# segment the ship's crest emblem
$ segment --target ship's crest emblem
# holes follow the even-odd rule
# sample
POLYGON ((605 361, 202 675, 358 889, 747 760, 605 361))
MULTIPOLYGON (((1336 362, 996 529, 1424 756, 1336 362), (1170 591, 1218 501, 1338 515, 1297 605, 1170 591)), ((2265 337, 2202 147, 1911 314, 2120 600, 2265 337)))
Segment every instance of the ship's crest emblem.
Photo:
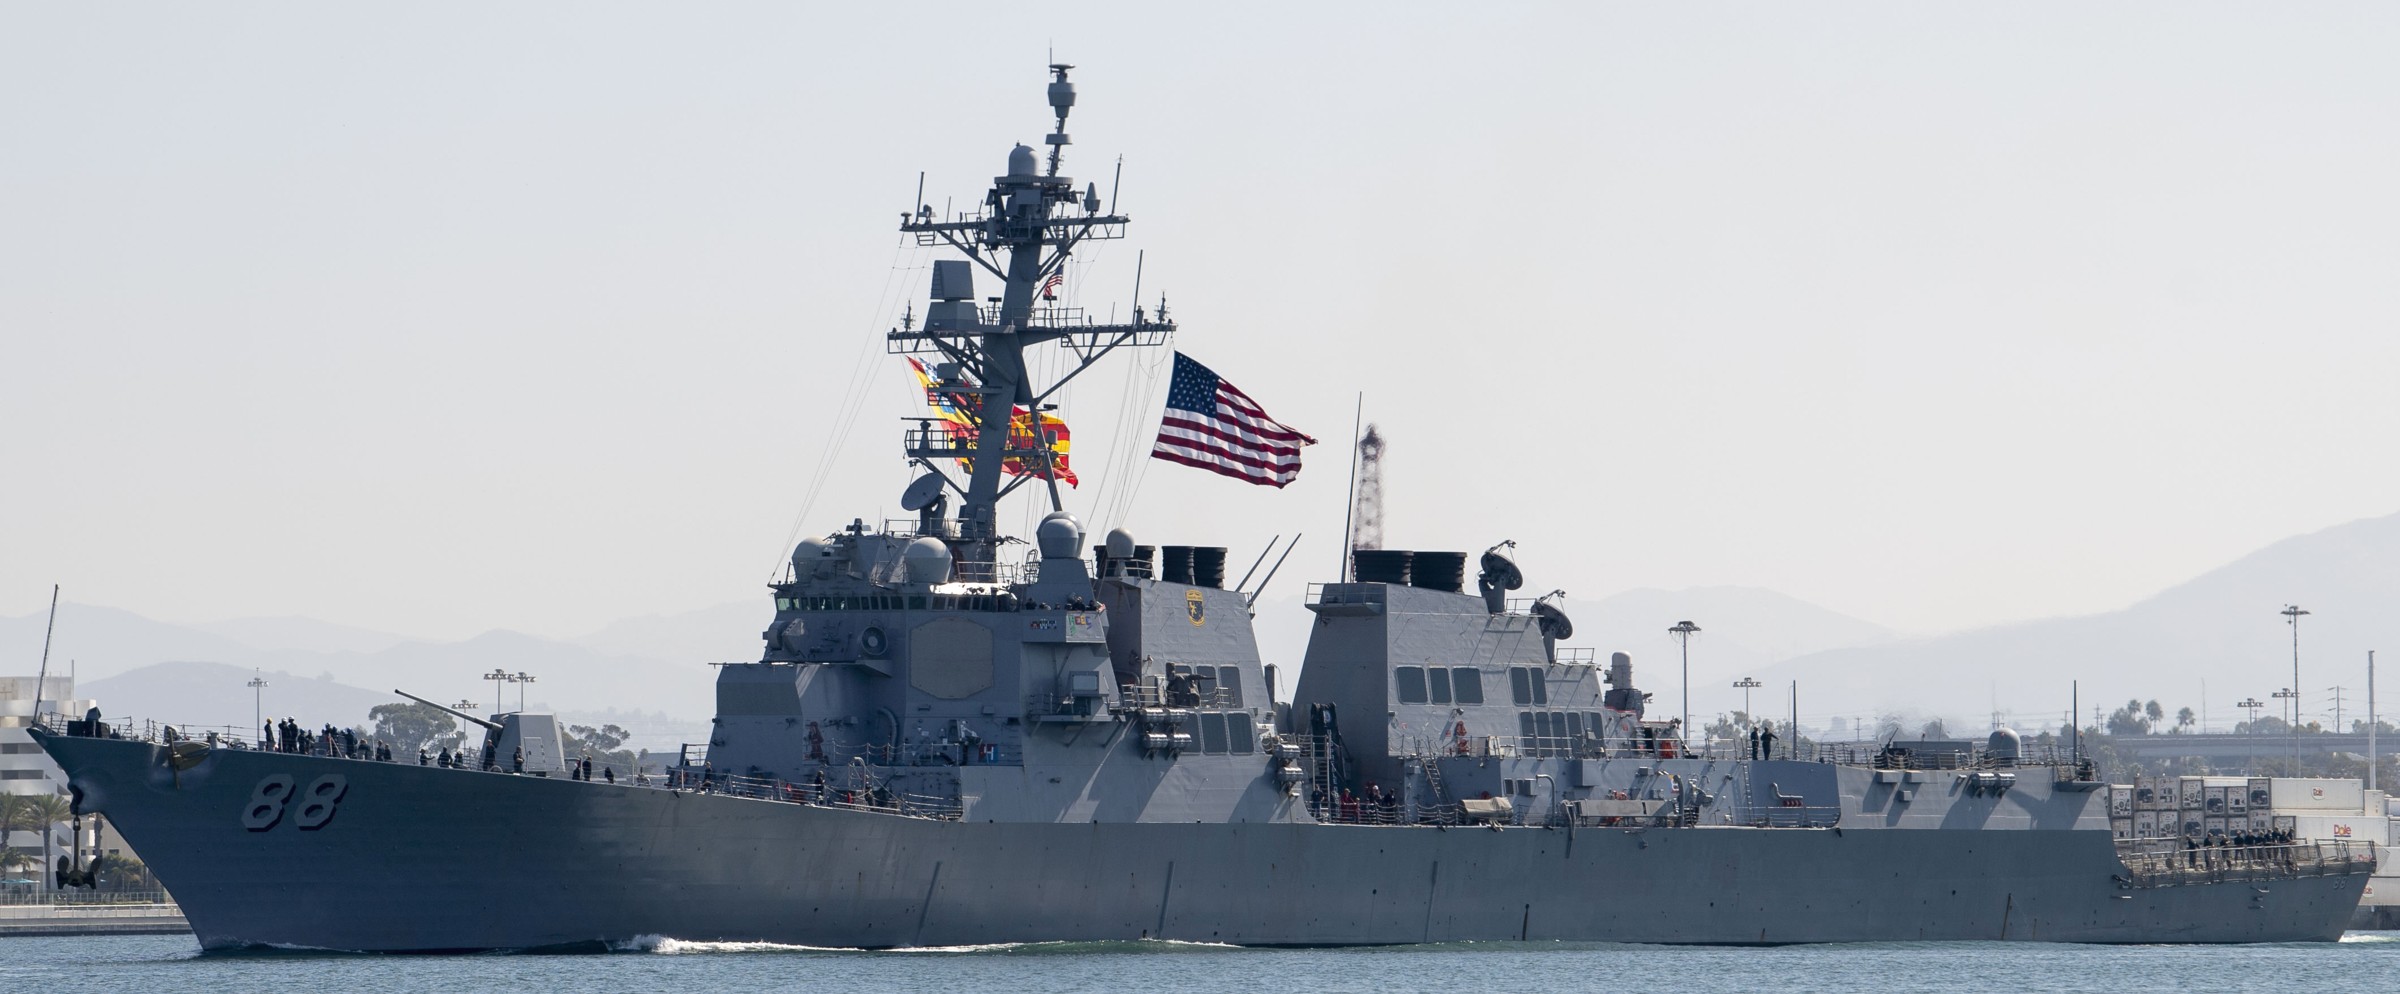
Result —
POLYGON ((1196 589, 1186 591, 1187 611, 1192 624, 1196 626, 1203 625, 1205 620, 1205 602, 1202 593, 1196 589))

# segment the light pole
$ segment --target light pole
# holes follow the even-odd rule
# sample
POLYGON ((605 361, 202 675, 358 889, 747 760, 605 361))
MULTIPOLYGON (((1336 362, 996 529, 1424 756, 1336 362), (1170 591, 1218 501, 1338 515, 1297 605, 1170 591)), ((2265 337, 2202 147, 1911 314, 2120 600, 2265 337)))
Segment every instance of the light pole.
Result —
POLYGON ((2247 697, 2243 700, 2238 702, 2234 706, 2248 711, 2250 716, 2249 723, 2251 734, 2257 734, 2256 722, 2258 711, 2266 705, 2262 702, 2257 701, 2254 697, 2247 697))
POLYGON ((2294 715, 2292 719, 2292 736, 2294 764, 2290 775, 2295 777, 2299 776, 2299 758, 2296 714, 2299 692, 2290 688, 2282 688, 2270 696, 2279 699, 2290 699, 2293 703, 2294 715))
POLYGON ((1744 694, 1744 704, 1743 711, 1745 732, 1755 729, 1757 719, 1751 709, 1751 690, 1762 687, 1763 683, 1747 676, 1737 681, 1730 686, 1742 690, 1744 694))
POLYGON ((1690 717, 1688 649, 1688 638, 1702 630, 1689 620, 1684 620, 1667 630, 1680 642, 1682 661, 1682 717, 1680 727, 1687 746, 1689 741, 1690 717))
POLYGON ((2288 605, 2279 613, 2285 617, 2292 630, 2293 662, 2293 681, 2290 688, 2292 692, 2292 724, 2291 729, 2294 765, 2292 776, 2300 776, 2299 770, 2300 762, 2299 721, 2301 710, 2298 634, 2298 619, 2311 613, 2294 605, 2288 605))
POLYGON ((1751 677, 1745 677, 1730 686, 1744 691, 1744 704, 1743 713, 1745 717, 1745 725, 1754 727, 1756 722, 1755 715, 1751 710, 1751 698, 1750 691, 1757 688, 1763 687, 1763 683, 1751 677))
POLYGON ((484 675, 481 678, 495 683, 495 701, 494 712, 501 712, 504 708, 501 697, 502 691, 501 684, 511 679, 510 675, 503 669, 497 669, 484 675))
POLYGON ((254 720, 252 724, 254 728, 263 730, 263 688, 269 685, 258 669, 254 668, 254 678, 245 685, 254 690, 254 720))
POLYGON ((534 682, 536 678, 527 673, 520 671, 511 678, 520 688, 520 713, 525 712, 525 694, 524 685, 534 682))

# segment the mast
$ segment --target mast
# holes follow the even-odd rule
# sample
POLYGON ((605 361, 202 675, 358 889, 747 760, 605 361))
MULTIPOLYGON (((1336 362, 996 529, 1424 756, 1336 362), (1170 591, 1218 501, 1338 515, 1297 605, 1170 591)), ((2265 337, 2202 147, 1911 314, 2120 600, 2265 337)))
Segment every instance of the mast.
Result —
POLYGON ((53 594, 45 630, 45 639, 37 679, 32 722, 37 725, 41 722, 43 696, 46 685, 47 671, 47 660, 50 653, 51 641, 55 628, 55 616, 59 593, 59 585, 54 583, 53 594))
MULTIPOLYGON (((978 209, 938 220, 929 205, 919 204, 903 219, 900 230, 917 236, 920 245, 945 244, 966 256, 966 261, 1004 282, 993 306, 979 306, 964 286, 970 270, 957 263, 955 282, 943 280, 943 263, 936 263, 936 297, 923 327, 888 332, 887 352, 936 355, 935 361, 952 364, 976 386, 959 388, 962 409, 978 429, 971 440, 954 440, 929 428, 910 433, 905 454, 961 496, 954 545, 961 547, 961 565, 991 562, 998 539, 996 505, 1024 481, 1051 476, 1051 441, 1038 432, 1043 404, 1056 390, 1119 346, 1163 345, 1175 328, 1162 312, 1153 320, 1136 307, 1131 323, 1092 324, 1078 307, 1037 306, 1045 280, 1062 270, 1075 246, 1088 239, 1121 239, 1128 217, 1101 211, 1095 183, 1078 192, 1072 179, 1059 173, 1069 136, 1064 128, 1076 97, 1067 64, 1052 64, 1048 96, 1056 126, 1043 140, 1051 149, 1044 171, 1030 146, 1017 146, 978 209), (1025 359, 1028 348, 1053 342, 1075 354, 1075 365, 1047 386, 1032 382, 1025 359), (967 460, 972 470, 963 484, 944 471, 945 460, 967 460), (1013 409, 1026 409, 1030 432, 1011 431, 1013 409), (1013 459, 1029 470, 1012 481, 1004 480, 1006 464, 1013 459)), ((1062 509, 1054 484, 1048 489, 1052 510, 1062 509)))

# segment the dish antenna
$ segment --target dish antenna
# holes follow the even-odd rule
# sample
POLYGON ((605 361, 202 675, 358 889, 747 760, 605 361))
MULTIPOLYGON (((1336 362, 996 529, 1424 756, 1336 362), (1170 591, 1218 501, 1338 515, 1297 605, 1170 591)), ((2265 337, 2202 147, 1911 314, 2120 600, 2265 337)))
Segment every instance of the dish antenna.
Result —
POLYGON ((1536 619, 1538 628, 1544 637, 1556 641, 1562 641, 1571 638, 1573 631, 1572 623, 1559 603, 1565 596, 1564 590, 1555 590, 1539 599, 1532 605, 1531 612, 1536 619))
POLYGON ((1493 614, 1505 613, 1506 608, 1506 592, 1520 588, 1523 583, 1523 577, 1510 551, 1516 545, 1511 539, 1488 548, 1480 557, 1479 564, 1478 587, 1486 602, 1488 611, 1493 614))
POLYGON ((943 499, 944 481, 939 473, 927 473, 914 481, 904 490, 900 502, 903 509, 912 512, 924 509, 943 499))

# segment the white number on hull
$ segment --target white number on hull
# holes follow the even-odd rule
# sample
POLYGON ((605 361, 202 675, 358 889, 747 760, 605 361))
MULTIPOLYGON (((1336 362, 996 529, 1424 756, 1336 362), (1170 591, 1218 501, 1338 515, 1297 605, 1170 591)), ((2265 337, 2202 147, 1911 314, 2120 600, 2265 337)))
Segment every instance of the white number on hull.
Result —
POLYGON ((339 774, 328 774, 312 782, 303 795, 294 819, 296 826, 302 830, 315 830, 321 828, 333 818, 339 801, 346 791, 346 777, 339 774))
POLYGON ((243 826, 251 831, 258 832, 270 829, 280 822, 294 786, 294 778, 286 774, 275 774, 262 779, 254 789, 242 817, 243 826))
MULTIPOLYGON (((256 786, 242 816, 243 827, 255 832, 267 831, 280 823, 294 795, 295 779, 287 774, 275 774, 262 779, 256 786)), ((318 778, 299 794, 300 802, 293 818, 295 826, 302 830, 318 830, 331 821, 347 788, 346 776, 339 774, 328 774, 318 778)))

